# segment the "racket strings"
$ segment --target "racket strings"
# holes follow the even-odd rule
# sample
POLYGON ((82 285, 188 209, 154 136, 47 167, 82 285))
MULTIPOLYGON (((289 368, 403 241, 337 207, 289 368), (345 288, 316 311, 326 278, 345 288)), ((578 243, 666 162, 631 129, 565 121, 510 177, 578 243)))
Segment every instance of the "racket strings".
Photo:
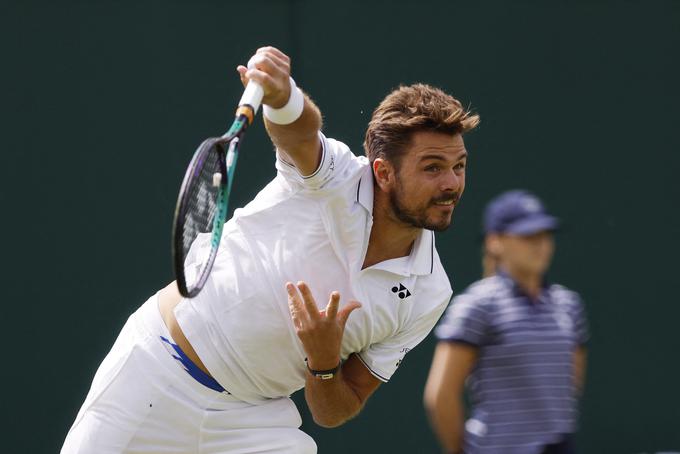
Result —
MULTIPOLYGON (((186 258, 197 237, 201 234, 212 232, 214 218, 217 208, 217 199, 219 188, 214 185, 214 176, 217 171, 221 173, 219 152, 215 144, 206 144, 211 147, 203 156, 203 162, 199 162, 195 168, 190 184, 187 190, 188 194, 182 231, 183 254, 186 258)), ((223 174, 221 179, 227 178, 223 174)))
POLYGON ((207 280, 216 258, 227 213, 227 209, 232 177, 238 153, 238 144, 247 125, 246 118, 242 116, 235 119, 229 131, 222 137, 208 139, 201 144, 195 153, 184 177, 176 208, 173 229, 173 264, 179 291, 185 297, 191 298, 198 294, 207 280))

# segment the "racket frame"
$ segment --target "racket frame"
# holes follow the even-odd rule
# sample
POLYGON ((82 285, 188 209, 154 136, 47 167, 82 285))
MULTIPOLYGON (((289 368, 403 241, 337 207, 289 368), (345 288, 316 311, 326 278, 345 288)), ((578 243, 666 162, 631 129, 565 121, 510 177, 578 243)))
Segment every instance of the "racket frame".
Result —
POLYGON ((243 138, 246 130, 252 124, 263 99, 264 92, 262 86, 254 80, 250 80, 247 85, 239 102, 234 121, 228 131, 221 137, 204 141, 194 154, 183 180, 178 198, 174 215, 172 239, 172 245, 173 265, 178 289, 181 295, 186 298, 193 298, 200 292, 206 282, 216 258, 228 210, 228 201, 234 177, 240 142, 243 138), (216 207, 210 241, 211 249, 207 259, 201 270, 195 284, 192 288, 188 288, 185 274, 185 255, 183 239, 183 228, 189 195, 187 191, 196 173, 200 173, 204 160, 211 151, 212 147, 217 147, 218 159, 221 175, 220 184, 217 194, 216 207), (204 145, 210 140, 210 148, 206 151, 204 145))
POLYGON ((228 211, 228 202, 234 177, 240 143, 254 116, 252 106, 239 106, 236 117, 229 130, 223 136, 218 138, 208 139, 201 144, 195 153, 184 177, 181 187, 175 211, 172 238, 172 245, 173 265, 178 289, 181 295, 186 298, 193 298, 200 292, 208 278, 217 254, 228 211), (210 152, 217 152, 220 172, 222 176, 217 193, 216 207, 212 224, 209 255, 202 266, 196 281, 192 286, 188 285, 185 274, 185 255, 183 239, 183 223, 185 219, 190 196, 187 190, 201 170, 207 157, 210 152), (243 112, 245 107, 249 110, 250 116, 243 112))

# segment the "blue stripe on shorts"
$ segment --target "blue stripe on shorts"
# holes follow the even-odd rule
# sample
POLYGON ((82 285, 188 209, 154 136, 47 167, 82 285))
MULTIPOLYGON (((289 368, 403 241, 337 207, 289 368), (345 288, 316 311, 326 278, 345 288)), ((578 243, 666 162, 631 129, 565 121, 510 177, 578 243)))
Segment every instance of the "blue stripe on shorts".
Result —
POLYGON ((160 336, 161 340, 171 346, 177 354, 179 356, 172 355, 176 360, 180 362, 186 371, 197 381, 203 385, 217 392, 227 392, 215 379, 204 372, 193 362, 191 361, 179 346, 169 341, 166 337, 160 336))

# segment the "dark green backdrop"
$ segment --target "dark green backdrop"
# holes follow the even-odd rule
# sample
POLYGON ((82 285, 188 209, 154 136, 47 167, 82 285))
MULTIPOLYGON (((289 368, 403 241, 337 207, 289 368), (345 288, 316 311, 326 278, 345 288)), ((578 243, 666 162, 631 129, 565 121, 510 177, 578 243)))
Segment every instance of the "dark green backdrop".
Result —
MULTIPOLYGON (((481 128, 467 138, 470 160, 467 191, 450 231, 437 237, 439 252, 458 292, 478 277, 478 225, 483 204, 499 191, 520 186, 537 192, 568 225, 559 238, 552 277, 583 293, 593 333, 579 444, 584 453, 638 453, 680 449, 680 372, 678 246, 680 219, 677 208, 680 141, 677 125, 680 114, 680 1, 522 1, 296 2, 251 0, 240 6, 227 1, 176 1, 5 2, 0 3, 0 65, 2 250, 2 453, 56 453, 96 370, 127 316, 156 289, 170 280, 170 224, 176 193, 186 164, 199 141, 226 129, 241 89, 235 70, 258 46, 271 43, 291 54, 295 79, 315 98, 325 115, 325 132, 348 143, 358 154, 369 115, 379 100, 397 84, 423 80, 443 87, 482 114, 481 128)), ((317 439, 321 453, 362 452, 437 453, 421 404, 422 390, 434 344, 430 338, 408 356, 396 377, 372 398, 362 415, 338 430, 315 428, 303 403, 304 428, 317 439)), ((271 147, 259 122, 247 140, 237 174, 235 206, 245 204, 274 174, 271 147)))

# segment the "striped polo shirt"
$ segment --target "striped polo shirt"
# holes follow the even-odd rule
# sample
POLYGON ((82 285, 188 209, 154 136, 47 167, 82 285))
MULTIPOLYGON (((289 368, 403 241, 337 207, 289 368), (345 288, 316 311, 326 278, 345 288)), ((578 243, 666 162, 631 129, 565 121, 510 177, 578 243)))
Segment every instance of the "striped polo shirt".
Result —
POLYGON ((441 341, 461 342, 478 347, 478 359, 466 382, 471 404, 471 414, 465 425, 464 448, 466 453, 532 454, 541 452, 544 446, 561 441, 561 435, 575 432, 577 415, 577 397, 573 379, 573 354, 575 349, 586 342, 588 335, 586 317, 578 294, 560 285, 545 285, 538 300, 531 300, 508 275, 502 273, 475 283, 454 299, 434 332, 441 341))

